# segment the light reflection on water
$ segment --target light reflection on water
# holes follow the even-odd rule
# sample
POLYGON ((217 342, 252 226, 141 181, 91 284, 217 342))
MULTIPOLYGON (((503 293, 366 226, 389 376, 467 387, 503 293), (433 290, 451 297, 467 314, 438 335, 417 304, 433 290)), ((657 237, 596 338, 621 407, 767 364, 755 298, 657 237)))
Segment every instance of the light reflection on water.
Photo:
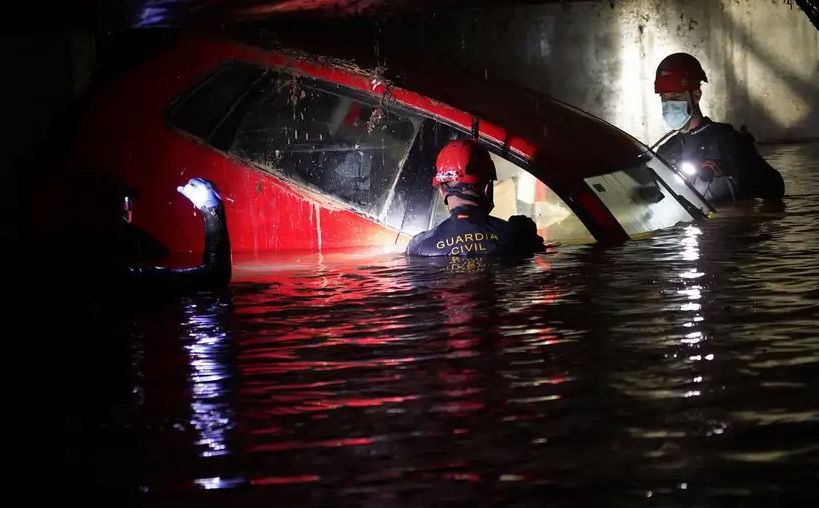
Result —
POLYGON ((134 319, 130 333, 141 349, 138 413, 149 458, 138 478, 150 501, 184 500, 206 502, 215 488, 243 501, 274 500, 286 505, 403 506, 461 504, 529 506, 601 503, 631 506, 643 499, 674 505, 758 502, 802 504, 813 498, 819 461, 818 369, 819 365, 819 225, 817 144, 769 148, 769 159, 784 172, 789 191, 784 209, 761 204, 615 248, 561 247, 544 256, 512 266, 410 262, 397 255, 344 264, 325 259, 306 270, 284 270, 236 283, 229 294, 194 296, 134 319))

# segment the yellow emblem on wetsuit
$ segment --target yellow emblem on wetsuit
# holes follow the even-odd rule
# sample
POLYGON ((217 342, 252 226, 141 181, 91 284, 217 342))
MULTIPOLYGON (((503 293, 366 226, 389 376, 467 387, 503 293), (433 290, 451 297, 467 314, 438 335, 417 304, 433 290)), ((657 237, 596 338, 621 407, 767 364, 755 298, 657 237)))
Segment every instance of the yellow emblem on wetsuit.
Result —
POLYGON ((490 233, 477 232, 473 233, 467 233, 436 242, 436 249, 443 250, 449 248, 449 255, 461 255, 471 253, 487 252, 486 246, 482 242, 486 240, 493 241, 498 241, 500 237, 495 233, 490 233))
POLYGON ((474 242, 480 242, 485 240, 496 241, 500 239, 496 233, 487 233, 477 232, 475 233, 469 233, 441 240, 436 243, 436 248, 442 250, 448 247, 459 246, 459 244, 465 244, 469 243, 473 245, 468 249, 462 251, 464 252, 468 252, 480 250, 486 250, 485 247, 473 247, 477 244, 474 242))

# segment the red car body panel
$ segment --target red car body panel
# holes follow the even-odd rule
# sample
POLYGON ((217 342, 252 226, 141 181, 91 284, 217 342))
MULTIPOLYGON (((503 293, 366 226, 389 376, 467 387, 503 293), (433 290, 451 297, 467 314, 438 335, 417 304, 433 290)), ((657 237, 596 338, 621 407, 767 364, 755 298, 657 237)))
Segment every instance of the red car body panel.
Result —
POLYGON ((224 196, 233 252, 256 255, 271 253, 369 247, 400 250, 409 237, 349 208, 340 201, 293 182, 279 178, 238 161, 169 126, 164 119, 167 106, 187 88, 219 64, 229 59, 247 60, 265 66, 288 68, 295 72, 379 96, 387 92, 388 99, 468 132, 477 115, 480 137, 513 153, 516 157, 530 163, 529 171, 555 191, 578 215, 599 241, 619 241, 628 238, 619 223, 582 180, 584 176, 610 170, 613 164, 623 164, 640 154, 639 145, 629 136, 595 118, 560 104, 541 102, 542 110, 534 113, 530 100, 501 95, 504 89, 473 82, 413 77, 400 87, 375 74, 293 52, 266 49, 220 39, 191 37, 115 82, 97 97, 81 128, 72 159, 74 170, 106 172, 123 185, 136 189, 134 224, 150 233, 173 253, 199 253, 203 245, 200 221, 190 204, 174 190, 194 175, 214 181, 224 196), (588 137, 595 139, 595 150, 582 149, 588 137))

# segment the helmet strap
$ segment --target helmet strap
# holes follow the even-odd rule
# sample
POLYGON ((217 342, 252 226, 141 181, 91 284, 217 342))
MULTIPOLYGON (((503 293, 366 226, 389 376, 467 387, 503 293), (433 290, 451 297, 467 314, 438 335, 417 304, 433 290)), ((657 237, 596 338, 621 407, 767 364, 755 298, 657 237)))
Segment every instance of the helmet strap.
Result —
POLYGON ((698 90, 693 89, 688 91, 688 112, 690 117, 688 122, 684 128, 686 132, 691 129, 696 128, 697 123, 698 125, 702 116, 701 111, 699 107, 699 101, 695 99, 694 93, 698 90), (695 125, 692 127, 693 122, 695 125))
POLYGON ((494 208, 492 193, 493 187, 491 182, 486 184, 488 189, 479 195, 473 191, 464 191, 460 185, 451 185, 443 184, 444 203, 448 206, 448 199, 451 195, 465 200, 473 202, 480 208, 484 209, 488 212, 494 208))
POLYGON ((455 196, 462 199, 472 201, 480 204, 481 203, 486 200, 486 196, 479 194, 472 190, 467 191, 460 185, 456 184, 452 185, 448 184, 443 184, 444 196, 444 201, 447 205, 449 196, 455 196))

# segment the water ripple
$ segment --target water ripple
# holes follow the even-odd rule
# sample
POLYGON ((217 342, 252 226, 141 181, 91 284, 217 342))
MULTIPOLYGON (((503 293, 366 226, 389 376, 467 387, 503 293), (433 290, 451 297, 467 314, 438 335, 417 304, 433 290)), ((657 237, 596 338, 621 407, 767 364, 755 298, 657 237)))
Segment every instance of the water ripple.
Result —
POLYGON ((301 506, 409 506, 444 505, 517 506, 636 505, 650 498, 669 505, 739 505, 758 498, 761 504, 807 505, 819 466, 819 333, 819 187, 818 144, 768 148, 767 156, 785 175, 789 194, 783 207, 755 204, 695 226, 680 227, 615 248, 565 247, 520 264, 452 267, 389 256, 344 264, 323 263, 306 270, 278 272, 235 285, 230 296, 199 296, 132 322, 133 335, 142 345, 139 415, 147 430, 143 441, 151 456, 141 481, 158 502, 171 492, 190 500, 212 489, 227 490, 239 500, 272 499, 301 506))

